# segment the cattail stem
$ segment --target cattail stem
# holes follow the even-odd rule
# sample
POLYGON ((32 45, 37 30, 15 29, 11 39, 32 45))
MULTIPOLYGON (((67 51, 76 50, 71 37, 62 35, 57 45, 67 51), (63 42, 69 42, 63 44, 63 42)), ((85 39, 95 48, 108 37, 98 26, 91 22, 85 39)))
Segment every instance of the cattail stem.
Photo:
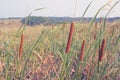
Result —
POLYGON ((85 40, 83 40, 81 48, 80 57, 80 61, 82 61, 84 52, 85 44, 85 40))
POLYGON ((104 39, 103 38, 101 47, 99 51, 99 55, 98 62, 101 62, 103 57, 104 52, 106 44, 106 40, 104 39))
POLYGON ((71 25, 69 35, 67 44, 66 48, 66 52, 67 54, 70 50, 70 48, 72 40, 72 36, 75 29, 74 24, 75 23, 71 23, 71 25))
POLYGON ((22 33, 21 38, 21 40, 19 49, 19 53, 18 58, 20 59, 22 54, 24 41, 24 35, 22 33))

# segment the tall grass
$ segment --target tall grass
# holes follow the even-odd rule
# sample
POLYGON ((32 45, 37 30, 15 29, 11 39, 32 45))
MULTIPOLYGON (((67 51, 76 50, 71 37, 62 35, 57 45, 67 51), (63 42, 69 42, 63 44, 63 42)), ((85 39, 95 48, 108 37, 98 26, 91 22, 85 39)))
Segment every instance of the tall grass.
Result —
MULTIPOLYGON (((91 22, 83 24, 81 19, 80 23, 73 23, 65 25, 64 27, 60 25, 54 26, 54 28, 48 27, 36 27, 35 31, 31 31, 35 29, 33 28, 28 28, 26 24, 24 24, 20 27, 16 33, 17 34, 12 34, 12 36, 9 35, 4 37, 1 37, 0 44, 2 44, 2 48, 0 48, 0 53, 1 58, 0 62, 4 63, 5 65, 0 71, 2 71, 0 74, 0 79, 11 80, 18 80, 16 79, 22 80, 26 79, 35 80, 33 79, 40 80, 114 80, 118 78, 116 77, 119 77, 118 71, 119 73, 119 59, 118 55, 119 51, 119 39, 120 41, 119 29, 115 28, 115 29, 112 34, 108 33, 110 24, 106 22, 106 19, 111 10, 116 6, 118 2, 116 2, 106 14, 102 22, 97 24, 97 26, 96 26, 95 20, 98 15, 103 8, 108 4, 103 5, 98 11, 95 15, 91 21, 91 22), (36 31, 37 38, 33 36, 30 36, 36 31), (95 33, 96 36, 94 40, 92 32, 96 32, 95 33), (93 23, 95 23, 95 27, 93 27, 93 23), (20 36, 20 35, 24 33, 24 35, 20 36), (21 40, 20 42, 20 38, 21 36, 21 40), (23 44, 24 42, 24 46, 23 48, 23 44), (19 59, 18 61, 18 57, 19 55, 19 59), (68 53, 70 54, 65 54, 68 53)), ((93 2, 90 2, 85 11, 82 18, 83 18, 92 3, 93 2)), ((35 11, 40 9, 37 9, 32 11, 29 15, 29 16, 35 11)))

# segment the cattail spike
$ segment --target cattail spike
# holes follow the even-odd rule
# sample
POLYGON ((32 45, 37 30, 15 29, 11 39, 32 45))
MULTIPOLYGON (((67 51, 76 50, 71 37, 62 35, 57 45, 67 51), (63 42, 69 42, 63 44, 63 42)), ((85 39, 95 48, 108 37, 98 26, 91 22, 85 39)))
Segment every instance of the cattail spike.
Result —
POLYGON ((104 38, 102 41, 101 49, 100 47, 99 53, 99 57, 98 61, 101 62, 103 57, 104 52, 106 44, 106 40, 104 38))
POLYGON ((85 40, 83 40, 81 48, 80 57, 80 61, 82 61, 84 52, 85 44, 85 40))
POLYGON ((66 48, 66 52, 67 54, 70 50, 70 48, 72 40, 72 36, 75 29, 74 24, 75 23, 71 23, 71 25, 69 35, 67 44, 66 48))
POLYGON ((22 33, 21 38, 21 40, 19 50, 19 56, 18 54, 19 60, 22 54, 24 41, 24 35, 22 33))

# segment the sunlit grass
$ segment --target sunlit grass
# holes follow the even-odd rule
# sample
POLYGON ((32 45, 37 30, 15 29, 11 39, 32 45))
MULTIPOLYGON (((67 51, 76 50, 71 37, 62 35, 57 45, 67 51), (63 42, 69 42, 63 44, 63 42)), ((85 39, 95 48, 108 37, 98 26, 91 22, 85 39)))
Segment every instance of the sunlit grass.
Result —
MULTIPOLYGON (((35 80, 33 79, 42 80, 102 80, 100 79, 107 80, 114 80, 119 78, 119 65, 120 57, 119 59, 120 49, 120 28, 118 27, 120 22, 119 21, 116 23, 112 22, 110 23, 106 21, 107 16, 112 9, 117 3, 111 7, 111 8, 103 19, 101 23, 98 22, 96 27, 95 19, 104 6, 108 5, 107 4, 103 5, 98 11, 94 17, 91 21, 92 22, 85 22, 87 23, 82 22, 82 18, 80 23, 78 22, 74 22, 74 25, 75 29, 72 33, 72 37, 68 38, 69 35, 71 31, 70 30, 70 23, 58 25, 50 25, 46 26, 42 25, 31 27, 24 24, 20 27, 0 27, 0 78, 1 80, 5 79, 6 80, 15 80, 19 79, 20 80, 26 79, 35 80), (20 47, 19 49, 21 42, 21 35, 24 34, 24 45, 21 51, 19 53, 20 47), (66 55, 66 45, 70 38, 70 41, 69 50, 66 55), (103 50, 102 53, 102 58, 99 60, 100 55, 99 54, 99 50, 103 50), (102 49, 101 44, 102 46, 102 41, 106 40, 103 43, 106 43, 102 49), (20 59, 17 58, 20 57, 20 59)), ((90 3, 83 14, 83 18, 89 7, 92 4, 90 3)), ((28 17, 32 14, 30 12, 30 14, 28 17)))
MULTIPOLYGON (((86 75, 85 77, 88 78, 97 79, 101 78, 100 76, 102 76, 102 78, 106 77, 115 79, 115 76, 118 76, 117 72, 119 69, 119 65, 118 63, 119 57, 117 57, 119 54, 119 44, 120 46, 119 40, 116 44, 116 42, 119 38, 119 34, 120 30, 116 27, 118 25, 114 25, 114 29, 112 32, 111 25, 115 23, 107 23, 107 28, 106 28, 104 37, 106 40, 106 48, 102 63, 100 67, 101 71, 105 68, 105 72, 102 74, 102 72, 100 73, 97 72, 98 54, 99 46, 97 40, 99 38, 98 34, 95 41, 93 35, 95 28, 94 26, 90 31, 89 35, 91 36, 90 40, 85 46, 84 52, 83 61, 80 61, 80 54, 82 42, 85 38, 84 34, 86 33, 88 23, 85 23, 81 24, 75 23, 75 27, 80 26, 82 27, 78 27, 78 32, 77 36, 74 32, 74 35, 69 54, 65 54, 65 48, 66 48, 69 31, 69 28, 70 24, 67 24, 63 29, 63 25, 55 25, 53 30, 52 26, 43 27, 45 26, 38 27, 40 26, 30 27, 26 27, 26 29, 24 33, 25 37, 25 45, 24 45, 22 58, 20 63, 19 66, 22 65, 21 70, 21 72, 24 65, 28 55, 29 56, 30 53, 31 55, 28 62, 27 63, 26 67, 27 67, 22 75, 22 77, 24 77, 28 75, 32 78, 35 78, 37 75, 45 79, 50 79, 55 78, 60 80, 66 77, 66 78, 70 79, 76 79, 81 77, 76 75, 86 75), (41 35, 47 31, 48 29, 48 33, 41 37, 42 39, 36 46, 32 47, 36 41, 38 37, 37 35, 41 35), (85 74, 83 73, 87 70, 86 69, 88 70, 89 75, 89 77, 87 73, 85 74), (45 69, 44 68, 41 72, 42 67, 41 66, 44 66, 45 69), (77 71, 74 69, 78 68, 77 71), (31 72, 33 74, 28 74, 31 72), (44 75, 39 75, 40 73, 44 75), (50 70, 48 69, 47 68, 50 68, 50 70), (50 73, 47 72, 50 71, 50 73), (36 52, 31 52, 34 51, 36 52), (46 66, 43 65, 48 65, 46 66)), ((14 33, 16 32, 17 28, 11 27, 12 28, 5 27, 3 28, 5 29, 1 28, 0 29, 2 29, 0 38, 1 38, 0 42, 1 48, 0 47, 1 55, 1 60, 5 66, 2 68, 1 79, 4 78, 11 79, 9 78, 15 77, 13 78, 19 77, 19 68, 17 68, 18 64, 17 57, 18 59, 18 55, 20 40, 20 36, 15 38, 14 33), (18 69, 18 71, 16 74, 16 69, 18 69)), ((97 31, 95 32, 99 32, 100 28, 100 24, 98 22, 97 31)))

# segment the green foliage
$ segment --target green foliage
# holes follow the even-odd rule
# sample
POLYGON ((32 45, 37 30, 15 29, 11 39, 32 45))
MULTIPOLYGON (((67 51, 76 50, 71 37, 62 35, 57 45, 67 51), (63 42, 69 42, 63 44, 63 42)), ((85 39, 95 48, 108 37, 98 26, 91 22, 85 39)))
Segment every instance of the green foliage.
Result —
MULTIPOLYGON (((33 13, 31 12, 28 17, 24 18, 22 21, 23 25, 19 28, 15 35, 18 35, 18 37, 15 36, 9 37, 6 39, 3 38, 0 42, 0 44, 4 45, 0 51, 0 55, 1 61, 5 62, 5 66, 2 70, 0 74, 0 79, 11 80, 18 80, 16 79, 22 80, 26 79, 26 75, 28 79, 28 75, 29 76, 31 80, 37 79, 40 80, 53 80, 51 79, 60 80, 97 80, 108 79, 114 80, 119 76, 118 72, 119 68, 119 60, 118 56, 119 50, 119 42, 120 38, 119 29, 113 30, 112 34, 108 34, 106 27, 108 27, 106 20, 107 16, 109 13, 118 2, 116 2, 111 8, 106 15, 103 21, 104 22, 97 24, 100 26, 95 30, 94 31, 93 25, 99 12, 104 8, 106 4, 100 8, 92 20, 87 25, 86 23, 84 28, 83 26, 83 30, 79 27, 82 23, 81 24, 76 26, 76 31, 74 34, 71 46, 70 52, 67 54, 65 54, 65 48, 67 43, 67 39, 69 32, 69 27, 54 27, 54 29, 50 27, 49 28, 43 27, 41 29, 38 34, 35 35, 39 37, 38 38, 34 40, 33 39, 31 43, 27 41, 26 35, 26 39, 24 47, 23 54, 21 60, 18 60, 18 50, 17 46, 19 46, 19 39, 20 39, 19 35, 20 35, 26 30, 27 26, 27 25, 31 25, 50 24, 57 23, 58 19, 58 23, 62 23, 61 19, 57 18, 54 21, 54 18, 49 18, 39 17, 29 16, 33 13), (100 62, 102 63, 98 63, 98 54, 99 46, 101 45, 101 41, 104 37, 106 40, 106 46, 105 50, 104 55, 105 58, 100 62), (82 61, 79 60, 81 44, 82 44, 82 40, 86 41, 83 59, 82 61), (39 62, 33 53, 33 51, 36 51, 38 55, 41 55, 42 60, 40 61, 39 62), (96 30, 96 35, 97 37, 94 41, 92 32, 95 32, 96 30), (77 31, 82 30, 81 33, 77 31)), ((83 17, 90 6, 91 2, 86 9, 84 13, 83 17)), ((32 34, 30 31, 28 37, 32 34)), ((36 11, 40 9, 38 9, 33 10, 36 11)), ((31 40, 33 37, 32 35, 31 40)))

